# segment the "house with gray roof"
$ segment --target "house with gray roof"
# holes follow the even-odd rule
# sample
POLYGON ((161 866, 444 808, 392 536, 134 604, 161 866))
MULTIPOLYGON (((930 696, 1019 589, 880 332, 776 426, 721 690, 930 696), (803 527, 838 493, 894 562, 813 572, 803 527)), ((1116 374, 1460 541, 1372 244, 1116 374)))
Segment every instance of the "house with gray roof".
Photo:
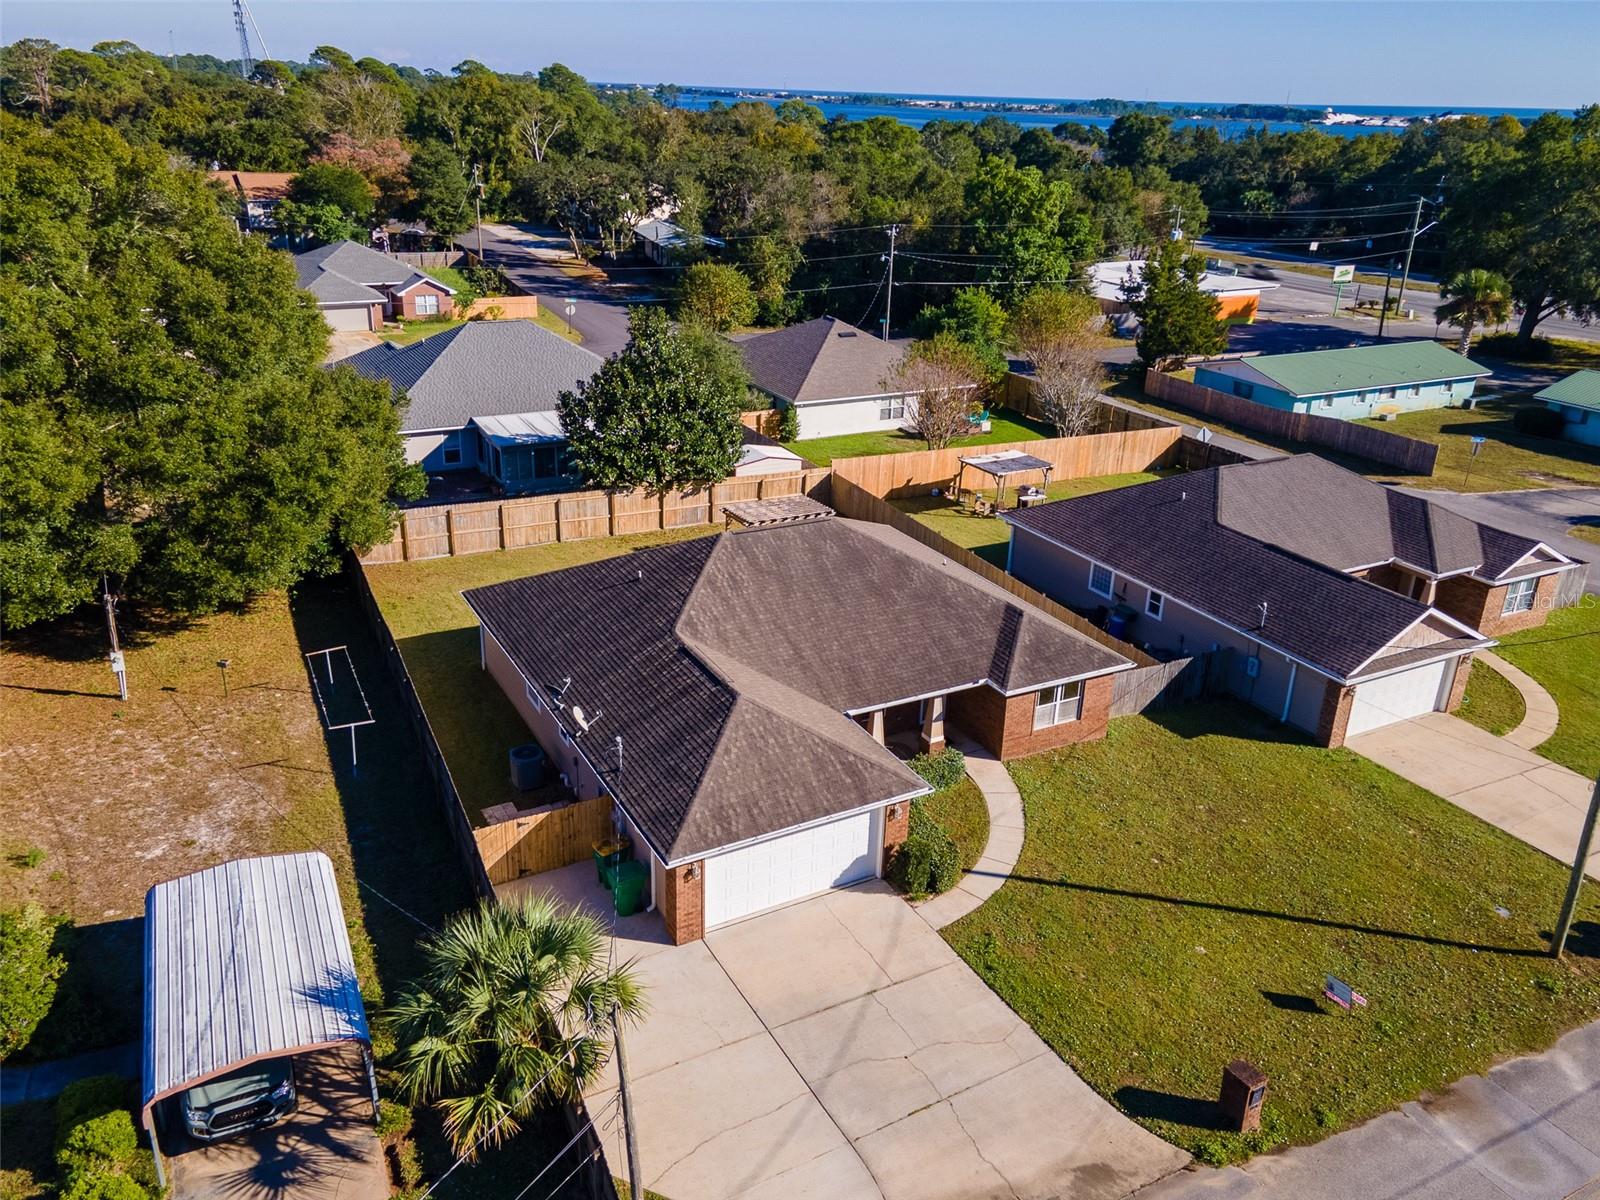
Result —
POLYGON ((1424 409, 1467 405, 1478 380, 1491 372, 1429 339, 1244 358, 1199 364, 1195 370, 1195 383, 1257 403, 1287 411, 1347 419, 1374 418, 1424 409))
POLYGON ((1585 369, 1571 374, 1535 393, 1534 398, 1545 402, 1547 406, 1561 415, 1563 422, 1561 435, 1564 439, 1591 446, 1600 446, 1600 371, 1585 369))
POLYGON ((895 389, 892 380, 906 350, 903 343, 882 340, 833 317, 821 317, 737 343, 754 386, 779 404, 796 408, 801 439, 904 428, 915 411, 916 396, 895 389))
POLYGON ((819 504, 797 509, 790 499, 741 504, 739 529, 468 591, 463 596, 480 623, 480 661, 541 742, 552 764, 582 799, 612 796, 638 857, 650 866, 651 896, 676 943, 764 909, 877 875, 907 831, 909 801, 930 789, 903 761, 911 753, 943 748, 948 723, 1008 759, 1104 735, 1114 675, 1134 665, 1122 655, 887 526, 840 519, 819 504))
POLYGON ((300 287, 312 294, 329 325, 336 330, 377 330, 386 318, 399 319, 449 315, 453 310, 454 290, 392 257, 345 239, 294 256, 300 287))
POLYGON ((388 382, 403 405, 402 426, 408 461, 420 463, 429 474, 476 470, 511 494, 563 488, 575 482, 565 463, 566 440, 558 410, 558 394, 590 378, 604 362, 599 356, 528 320, 470 321, 408 345, 382 343, 339 362, 363 376, 388 382))
POLYGON ((1332 746, 1367 730, 1459 704, 1471 656, 1499 634, 1543 623, 1554 604, 1561 576, 1577 564, 1539 541, 1476 522, 1419 496, 1386 488, 1309 453, 1215 468, 1005 514, 1011 533, 1008 568, 1016 577, 1072 608, 1102 617, 1153 651, 1213 655, 1211 674, 1226 690, 1332 746))

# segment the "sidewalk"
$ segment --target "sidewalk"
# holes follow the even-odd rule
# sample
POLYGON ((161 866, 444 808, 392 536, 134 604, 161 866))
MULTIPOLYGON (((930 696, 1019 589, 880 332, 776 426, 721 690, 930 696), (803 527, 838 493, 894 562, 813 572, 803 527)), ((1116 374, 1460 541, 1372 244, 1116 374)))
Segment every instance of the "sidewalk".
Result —
POLYGON ((1561 1200, 1582 1193, 1600 1177, 1600 1021, 1570 1032, 1544 1053, 1513 1060, 1456 1082, 1440 1094, 1414 1102, 1319 1143, 1257 1157, 1241 1167, 1184 1171, 1134 1193, 1135 1200, 1492 1200, 1561 1200))
POLYGON ((1519 725, 1501 736, 1512 744, 1527 750, 1534 750, 1556 732, 1559 719, 1559 711, 1554 699, 1547 690, 1528 674, 1504 659, 1488 651, 1480 651, 1475 657, 1510 682, 1520 692, 1525 708, 1524 719, 1519 725))
POLYGON ((118 1075, 133 1079, 139 1078, 141 1069, 139 1044, 130 1042, 120 1046, 26 1066, 6 1066, 0 1073, 0 1106, 54 1098, 69 1084, 80 1079, 103 1075, 118 1075))
POLYGON ((968 775, 983 794, 989 812, 989 837, 982 856, 954 888, 917 906, 917 911, 935 929, 941 929, 976 909, 1000 888, 1015 866, 1023 846, 1024 824, 1020 793, 1006 768, 991 752, 964 737, 951 743, 965 755, 968 775))

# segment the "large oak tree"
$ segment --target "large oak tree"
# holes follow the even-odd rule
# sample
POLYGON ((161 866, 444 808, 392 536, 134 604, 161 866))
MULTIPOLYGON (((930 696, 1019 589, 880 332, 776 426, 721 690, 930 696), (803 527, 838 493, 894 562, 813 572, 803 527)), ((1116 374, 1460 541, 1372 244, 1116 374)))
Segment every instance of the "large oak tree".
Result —
POLYGON ((329 334, 309 295, 297 290, 291 258, 237 231, 218 192, 201 172, 176 165, 160 149, 131 147, 108 126, 69 118, 49 128, 0 114, 0 192, 9 197, 0 236, 0 297, 6 322, 0 354, 0 573, 4 622, 12 627, 59 615, 92 598, 104 574, 129 595, 182 612, 205 612, 334 565, 343 546, 366 546, 388 537, 394 517, 390 495, 417 492, 423 480, 404 460, 395 406, 384 386, 322 366, 329 334))

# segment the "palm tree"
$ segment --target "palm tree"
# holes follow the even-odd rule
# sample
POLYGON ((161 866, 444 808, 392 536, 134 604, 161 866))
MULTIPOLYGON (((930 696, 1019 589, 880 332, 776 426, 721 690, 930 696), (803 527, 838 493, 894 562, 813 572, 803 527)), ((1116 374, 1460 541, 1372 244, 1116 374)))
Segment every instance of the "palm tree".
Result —
POLYGON ((390 1012, 398 1041, 397 1066, 403 1089, 413 1102, 434 1102, 443 1113, 446 1130, 458 1152, 474 1157, 482 1145, 496 1145, 518 1132, 521 1121, 544 1103, 574 1099, 594 1080, 611 1054, 613 1007, 625 1018, 637 1020, 644 1012, 643 993, 628 963, 613 967, 608 960, 608 931, 599 918, 579 909, 562 909, 547 897, 504 903, 486 902, 449 920, 442 931, 421 943, 427 965, 390 1012))
POLYGON ((1469 351, 1472 332, 1476 326, 1498 324, 1508 319, 1512 305, 1509 283, 1501 276, 1485 269, 1472 269, 1457 273, 1440 288, 1442 302, 1437 309, 1438 316, 1462 330, 1459 352, 1464 355, 1469 351))

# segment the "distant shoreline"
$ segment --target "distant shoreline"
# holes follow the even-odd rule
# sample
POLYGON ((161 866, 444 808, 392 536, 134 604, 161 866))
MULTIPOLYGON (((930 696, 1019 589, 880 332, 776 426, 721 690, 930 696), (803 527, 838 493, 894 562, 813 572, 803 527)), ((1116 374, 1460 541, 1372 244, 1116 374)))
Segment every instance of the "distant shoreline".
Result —
MULTIPOLYGON (((789 100, 833 108, 905 109, 928 114, 991 114, 1100 120, 1132 114, 1163 116, 1186 122, 1251 122, 1333 128, 1402 130, 1416 124, 1431 124, 1470 115, 1509 116, 1525 123, 1544 110, 1479 108, 1426 110, 1413 106, 1399 106, 1389 111, 1380 106, 1348 106, 1341 110, 1329 105, 1149 101, 957 96, 700 85, 681 85, 675 92, 683 99, 704 101, 782 103, 789 100)), ((596 83, 604 91, 657 90, 632 83, 596 83)))

